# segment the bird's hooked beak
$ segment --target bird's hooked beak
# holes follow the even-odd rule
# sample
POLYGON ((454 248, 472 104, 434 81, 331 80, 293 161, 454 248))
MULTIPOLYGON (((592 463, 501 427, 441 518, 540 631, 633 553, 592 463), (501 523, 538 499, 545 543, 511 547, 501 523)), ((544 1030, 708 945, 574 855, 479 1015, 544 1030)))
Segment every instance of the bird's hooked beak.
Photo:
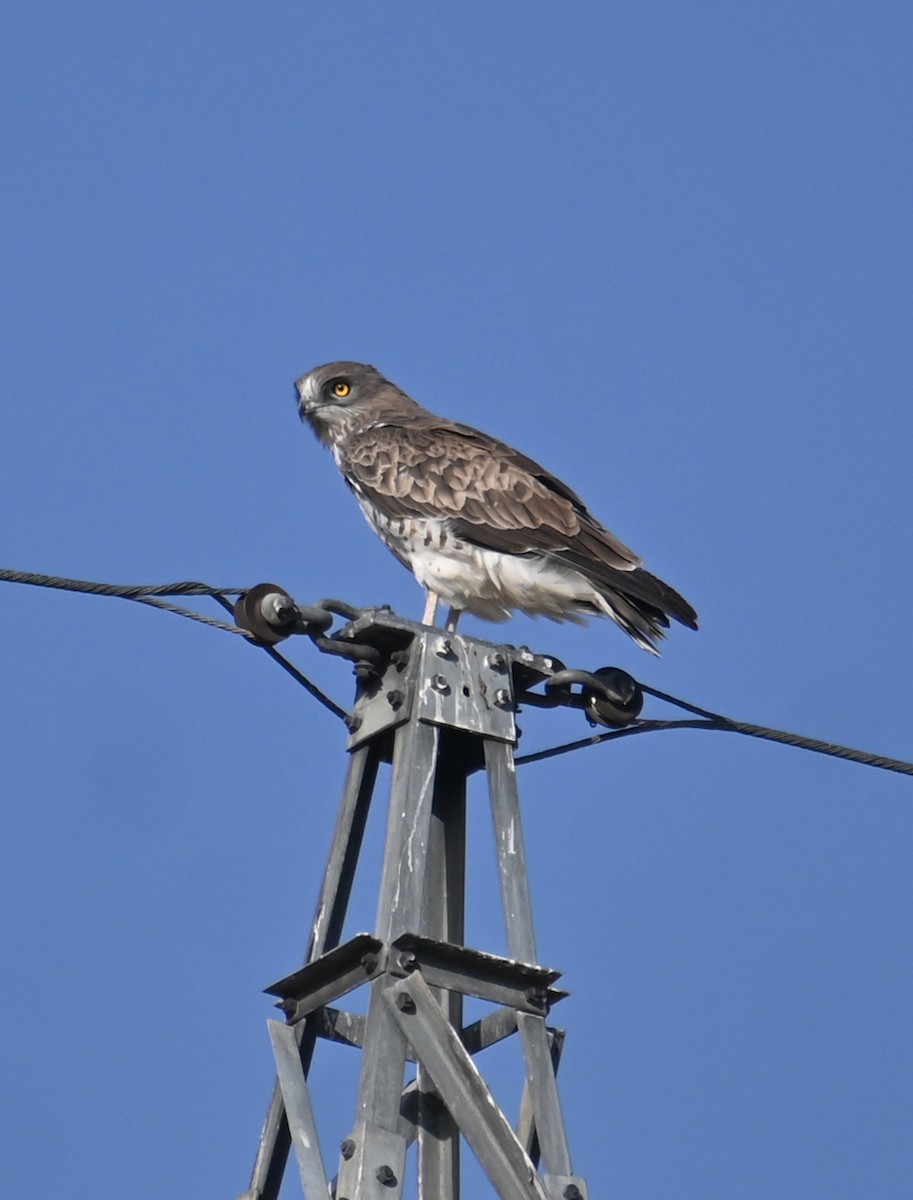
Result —
POLYGON ((320 442, 329 447, 332 443, 332 407, 321 394, 319 380, 312 375, 307 375, 297 380, 295 385, 298 401, 298 411, 300 420, 309 426, 320 442))
POLYGON ((319 405, 319 393, 316 386, 316 381, 310 376, 305 376, 295 382, 299 417, 303 422, 313 415, 319 405))

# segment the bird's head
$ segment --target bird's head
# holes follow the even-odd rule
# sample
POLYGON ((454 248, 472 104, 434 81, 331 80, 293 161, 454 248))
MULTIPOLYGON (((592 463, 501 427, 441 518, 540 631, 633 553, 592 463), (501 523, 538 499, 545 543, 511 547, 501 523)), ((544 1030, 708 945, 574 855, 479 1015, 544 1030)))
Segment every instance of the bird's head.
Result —
POLYGON ((386 407, 394 396, 412 402, 372 366, 351 361, 340 361, 317 366, 296 381, 299 416, 311 427, 322 442, 331 445, 354 429, 379 407, 386 407))

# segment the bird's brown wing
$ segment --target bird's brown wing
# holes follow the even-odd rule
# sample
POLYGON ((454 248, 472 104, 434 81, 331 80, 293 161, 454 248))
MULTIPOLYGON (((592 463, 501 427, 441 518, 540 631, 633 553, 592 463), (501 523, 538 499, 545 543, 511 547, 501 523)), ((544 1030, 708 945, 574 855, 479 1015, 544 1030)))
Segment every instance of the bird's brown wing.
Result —
POLYGON ((655 629, 667 625, 669 616, 695 629, 698 621, 693 608, 674 589, 644 569, 639 558, 591 515, 578 495, 533 460, 492 437, 467 426, 446 421, 422 410, 415 415, 379 421, 344 439, 339 463, 351 487, 388 516, 447 520, 455 534, 474 545, 508 554, 541 554, 578 571, 605 595, 625 596, 655 629))
POLYGON ((538 464, 505 444, 477 430, 423 414, 414 420, 381 421, 345 439, 340 464, 351 486, 390 516, 447 519, 456 534, 483 547, 513 554, 543 553, 562 557, 571 565, 598 564, 617 572, 633 572, 642 561, 590 515, 579 496, 538 464))

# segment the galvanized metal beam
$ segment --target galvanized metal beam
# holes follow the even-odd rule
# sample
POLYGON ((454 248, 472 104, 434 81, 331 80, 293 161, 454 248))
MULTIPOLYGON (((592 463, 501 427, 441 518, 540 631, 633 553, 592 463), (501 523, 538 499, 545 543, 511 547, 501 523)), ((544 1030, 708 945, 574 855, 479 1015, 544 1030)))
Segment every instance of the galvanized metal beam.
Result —
POLYGON ((373 979, 385 969, 386 949, 383 942, 369 934, 362 933, 279 981, 269 986, 263 991, 281 998, 281 1006, 290 1024, 300 1020, 312 1012, 348 993, 367 981, 373 979))
POLYGON ((404 934, 391 947, 390 968, 394 973, 407 974, 418 968, 430 985, 537 1014, 546 1006, 561 1001, 568 993, 548 986, 561 976, 559 971, 414 934, 404 934))
MULTIPOLYGON (((524 1085, 519 1116, 516 1127, 518 1136, 534 1163, 538 1164, 540 1160, 540 1151, 528 1080, 524 1085)), ((548 1028, 548 1037, 552 1068, 557 1075, 565 1035, 564 1030, 548 1028)))
POLYGON ((431 1076, 443 1100, 488 1176, 501 1200, 549 1200, 533 1165, 469 1055, 419 973, 405 979, 392 982, 382 994, 397 1022, 431 1076))
MULTIPOLYGON (((536 961, 536 948, 515 769, 512 746, 486 739, 485 754, 509 951, 523 961, 536 961)), ((552 1066, 544 1017, 520 1011, 517 1020, 527 1066, 527 1082, 541 1151, 551 1175, 571 1177, 571 1164, 554 1071, 552 1066)))
POLYGON ((271 1020, 267 1022, 275 1056, 279 1084, 282 1094, 293 1147, 296 1154, 301 1182, 306 1200, 328 1200, 329 1187, 320 1150, 318 1136, 308 1088, 301 1066, 298 1038, 294 1029, 277 1021, 271 1020))
MULTIPOLYGON (((466 776, 451 760, 455 749, 453 739, 445 731, 442 741, 442 756, 434 796, 425 871, 426 879, 423 900, 422 928, 427 942, 462 946, 464 934, 466 834, 466 776)), ((418 1122, 418 1200, 434 1200, 460 1196, 460 1130, 452 1114, 443 1104, 425 1065, 419 1062, 417 1075, 419 1101, 418 1122)), ((462 1028, 463 994, 445 985, 430 990, 456 1032, 462 1028)), ((400 954, 415 954, 415 939, 408 951, 403 948, 410 941, 407 934, 395 943, 400 954)), ((438 643, 435 650, 439 654, 446 648, 438 643)))
MULTIPOLYGON (((393 774, 377 918, 377 935, 387 943, 420 924, 427 852, 439 752, 440 728, 413 719, 396 730, 393 755, 393 774)), ((386 1177, 386 1197, 401 1196, 402 1171, 389 1161, 394 1154, 389 1138, 397 1136, 407 1043, 382 997, 383 979, 373 982, 366 1027, 354 1131, 346 1141, 354 1144, 354 1152, 340 1161, 337 1194, 347 1200, 364 1200, 374 1188, 371 1181, 380 1170, 386 1177)))

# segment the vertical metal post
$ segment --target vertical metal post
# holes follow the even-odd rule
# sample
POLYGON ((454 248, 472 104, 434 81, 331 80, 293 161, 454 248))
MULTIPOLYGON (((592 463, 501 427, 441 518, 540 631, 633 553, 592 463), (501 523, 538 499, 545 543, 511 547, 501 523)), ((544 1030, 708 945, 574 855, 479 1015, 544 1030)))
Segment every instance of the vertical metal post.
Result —
MULTIPOLYGON (((405 1142, 399 1130, 400 1108, 407 1043, 382 995, 388 981, 381 977, 372 984, 367 1020, 354 1131, 346 1141, 350 1150, 340 1160, 337 1195, 343 1200, 375 1196, 391 1200, 401 1195, 405 1142)), ((377 917, 377 937, 388 943, 406 931, 417 928, 421 918, 426 858, 441 729, 413 719, 396 730, 393 755, 393 775, 377 917)))
MULTIPOLYGON (((462 946, 464 937, 466 826, 466 770, 460 769, 459 756, 460 747, 451 734, 446 738, 434 800, 427 858, 422 933, 432 939, 462 946)), ((418 1139, 418 1200, 438 1200, 460 1196, 460 1130, 436 1089, 426 1067, 419 1063, 417 1075, 419 1102, 418 1139)), ((445 1012, 448 1022, 458 1031, 462 1029, 463 996, 457 991, 435 988, 432 993, 445 1012)))
MULTIPOLYGON (((485 754, 509 951, 513 958, 526 962, 536 962, 537 956, 513 750, 512 745, 485 739, 485 754)), ((579 1190, 579 1183, 573 1176, 555 1071, 544 1017, 518 1012, 517 1020, 527 1066, 527 1084, 525 1093, 532 1110, 539 1147, 548 1167, 547 1185, 557 1198, 569 1184, 579 1190)))

